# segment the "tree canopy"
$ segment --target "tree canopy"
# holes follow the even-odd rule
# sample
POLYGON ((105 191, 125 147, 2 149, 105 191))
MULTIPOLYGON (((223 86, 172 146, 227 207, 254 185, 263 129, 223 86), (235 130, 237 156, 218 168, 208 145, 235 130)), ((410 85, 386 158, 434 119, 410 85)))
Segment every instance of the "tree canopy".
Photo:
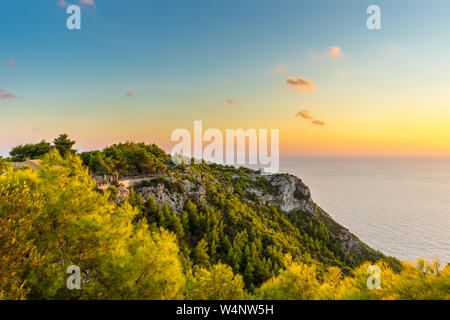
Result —
POLYGON ((33 159, 37 159, 48 153, 50 150, 50 143, 44 141, 43 139, 41 142, 36 144, 32 144, 20 145, 13 148, 10 152, 11 160, 15 162, 22 162, 26 160, 26 158, 33 159))
POLYGON ((100 151, 83 152, 80 155, 83 160, 84 165, 88 167, 90 171, 95 174, 113 174, 128 175, 151 174, 158 173, 164 171, 167 167, 165 163, 168 158, 167 154, 161 149, 154 144, 137 143, 127 142, 125 143, 115 144, 100 151))
POLYGON ((76 151, 71 149, 76 142, 69 139, 68 135, 64 133, 65 134, 60 134, 58 137, 53 140, 54 147, 58 150, 61 156, 64 156, 69 153, 76 153, 76 151))
POLYGON ((6 168, 6 162, 0 155, 0 174, 4 173, 3 172, 6 168))
POLYGON ((149 225, 143 220, 133 223, 137 211, 127 204, 117 206, 108 200, 108 195, 99 193, 79 158, 68 153, 63 159, 57 151, 52 151, 44 158, 40 172, 29 169, 16 171, 10 170, 6 176, 0 177, 0 225, 2 229, 0 233, 0 256, 2 260, 0 274, 0 297, 6 298, 69 299, 131 299, 135 298, 154 299, 170 299, 179 297, 184 281, 184 276, 178 254, 178 248, 173 235, 163 229, 154 228, 150 230, 149 225), (82 290, 68 290, 66 286, 67 268, 71 265, 77 265, 82 271, 82 290))

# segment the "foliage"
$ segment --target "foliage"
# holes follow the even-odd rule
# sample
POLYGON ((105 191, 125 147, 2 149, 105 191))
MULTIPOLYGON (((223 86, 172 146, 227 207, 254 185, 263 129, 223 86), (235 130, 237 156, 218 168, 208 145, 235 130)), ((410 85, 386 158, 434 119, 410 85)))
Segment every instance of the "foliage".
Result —
POLYGON ((255 172, 245 168, 236 168, 203 163, 184 166, 171 164, 164 152, 154 145, 127 143, 112 146, 101 151, 84 153, 79 158, 67 149, 63 158, 55 147, 45 155, 39 171, 28 168, 21 170, 7 169, 0 178, 0 299, 244 299, 249 298, 272 299, 450 299, 450 266, 441 269, 438 260, 427 262, 419 259, 416 266, 390 258, 372 250, 366 250, 354 256, 341 248, 339 240, 329 233, 339 226, 317 208, 315 217, 300 211, 283 212, 279 207, 262 205, 245 192, 249 188, 272 194, 277 193, 263 176, 253 179, 255 172), (117 204, 118 186, 111 186, 103 193, 89 175, 89 170, 107 170, 117 173, 162 173, 158 177, 131 188, 127 199, 117 204), (205 194, 201 199, 188 198, 181 212, 177 212, 166 203, 160 204, 152 196, 144 200, 138 189, 156 184, 164 185, 171 193, 184 194, 187 184, 196 184, 205 194), (69 290, 66 285, 68 268, 71 264, 81 268, 81 290, 69 290), (381 269, 381 289, 370 290, 367 286, 367 268, 375 263, 381 269), (140 163, 141 156, 149 161, 140 163))
POLYGON ((258 293, 259 297, 263 299, 276 300, 309 300, 313 298, 320 284, 317 278, 316 266, 293 262, 289 261, 286 269, 281 272, 278 276, 271 279, 262 285, 258 293))
POLYGON ((168 193, 183 195, 187 184, 194 184, 196 188, 204 190, 206 195, 201 202, 194 198, 188 198, 182 212, 176 213, 166 203, 160 206, 151 195, 147 200, 140 198, 139 217, 145 217, 149 223, 166 228, 176 234, 185 262, 209 268, 219 262, 231 267, 234 273, 243 276, 245 288, 251 292, 286 267, 284 255, 288 253, 298 262, 316 266, 319 275, 323 275, 328 266, 335 266, 341 269, 345 274, 349 274, 354 267, 365 261, 390 260, 383 255, 372 250, 367 250, 354 257, 343 250, 339 239, 331 236, 325 223, 329 223, 325 217, 318 219, 300 211, 284 212, 278 207, 262 205, 244 191, 251 187, 274 195, 278 192, 264 176, 252 178, 255 172, 249 169, 228 167, 212 164, 201 163, 182 168, 175 166, 168 167, 164 175, 139 183, 134 187, 138 195, 141 188, 154 187, 159 184, 163 184, 168 193))
POLYGON ((119 193, 119 189, 114 185, 111 185, 106 189, 108 193, 109 191, 109 196, 108 198, 113 201, 116 201, 117 198, 119 193))
POLYGON ((439 261, 435 260, 426 263, 423 259, 418 259, 415 266, 411 263, 403 262, 402 272, 398 273, 391 269, 387 263, 380 261, 376 263, 380 270, 380 288, 369 289, 367 283, 370 275, 367 271, 371 263, 366 263, 355 269, 353 275, 344 277, 336 267, 330 267, 321 281, 313 266, 296 263, 292 263, 276 277, 263 284, 257 293, 257 298, 268 299, 315 299, 338 300, 431 300, 450 299, 450 267, 448 266, 441 270, 439 261))
POLYGON ((53 140, 54 147, 56 148, 63 157, 67 155, 69 153, 76 153, 76 151, 71 149, 76 142, 69 139, 68 135, 66 134, 60 134, 58 137, 53 140))
POLYGON ((244 284, 241 275, 234 275, 232 270, 229 266, 222 264, 214 265, 210 270, 203 268, 198 268, 193 275, 190 276, 187 285, 187 289, 186 298, 194 300, 238 300, 243 299, 247 296, 244 291, 244 284))
POLYGON ((11 161, 18 162, 22 162, 26 160, 26 158, 33 159, 37 159, 41 157, 50 151, 50 143, 46 142, 43 139, 41 142, 36 144, 32 144, 20 145, 15 147, 10 151, 11 161))
POLYGON ((16 162, 24 162, 27 158, 32 159, 40 159, 50 151, 51 149, 56 148, 63 157, 67 153, 76 153, 76 151, 71 149, 75 142, 75 141, 70 140, 67 134, 61 134, 53 140, 53 146, 48 142, 44 140, 36 144, 31 144, 19 145, 13 148, 10 152, 10 156, 9 161, 16 162))
POLYGON ((3 298, 74 299, 169 299, 179 297, 185 279, 178 253, 178 248, 173 235, 162 229, 150 229, 145 219, 133 224, 137 211, 127 204, 119 206, 108 200, 107 194, 97 193, 95 184, 89 176, 80 159, 68 153, 64 159, 55 150, 50 152, 43 162, 39 172, 30 170, 16 171, 9 171, 6 176, 0 177, 1 195, 0 207, 2 227, 0 242, 2 263, 0 268, 6 268, 5 272, 1 272, 0 290, 3 298), (70 264, 79 266, 82 272, 82 290, 68 290, 66 286, 67 268, 70 264))
POLYGON ((7 165, 5 160, 0 156, 0 176, 3 173, 6 168, 7 165))
POLYGON ((9 179, 0 175, 0 299, 24 299, 29 291, 26 279, 26 274, 29 269, 39 265, 42 260, 42 256, 37 251, 31 236, 33 229, 33 225, 40 215, 42 209, 41 196, 35 192, 38 182, 37 173, 28 168, 22 171, 18 171, 13 174, 11 168, 8 172, 9 179))
POLYGON ((90 171, 95 174, 111 174, 116 173, 122 175, 129 175, 152 174, 164 171, 166 168, 165 162, 168 157, 165 152, 154 144, 150 145, 143 143, 137 143, 127 142, 125 143, 115 144, 100 151, 84 152, 80 155, 83 160, 84 165, 88 167, 90 171))

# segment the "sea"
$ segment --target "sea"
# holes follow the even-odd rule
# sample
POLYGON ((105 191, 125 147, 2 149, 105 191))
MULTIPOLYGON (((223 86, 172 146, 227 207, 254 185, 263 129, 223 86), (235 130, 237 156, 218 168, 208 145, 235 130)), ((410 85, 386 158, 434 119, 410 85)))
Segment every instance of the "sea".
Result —
POLYGON ((280 171, 296 175, 310 188, 313 200, 337 221, 370 246, 398 259, 412 262, 421 257, 426 259, 437 258, 444 264, 450 263, 450 158, 400 157, 381 157, 305 156, 280 159, 280 171))

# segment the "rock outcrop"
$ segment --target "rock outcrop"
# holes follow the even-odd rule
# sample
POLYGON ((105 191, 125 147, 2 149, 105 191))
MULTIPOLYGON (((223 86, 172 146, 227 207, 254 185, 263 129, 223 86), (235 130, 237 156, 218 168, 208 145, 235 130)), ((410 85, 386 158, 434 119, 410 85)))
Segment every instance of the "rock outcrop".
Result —
MULTIPOLYGON (((247 192, 256 194, 260 204, 278 206, 284 211, 288 212, 294 210, 298 210, 313 216, 314 214, 314 204, 312 200, 309 188, 296 176, 284 174, 275 174, 271 175, 264 175, 273 192, 269 193, 263 189, 255 186, 249 187, 247 192)), ((165 177, 166 181, 162 181, 160 176, 158 181, 149 179, 146 186, 138 185, 141 180, 134 184, 132 182, 129 187, 135 187, 140 195, 146 200, 150 195, 155 198, 156 202, 162 205, 166 202, 171 207, 180 215, 186 202, 190 200, 196 202, 206 201, 206 192, 205 188, 200 181, 194 182, 187 179, 183 179, 176 181, 170 177, 165 177), (172 186, 176 184, 176 189, 172 186)), ((250 180, 255 181, 263 175, 249 175, 250 180)), ((126 191, 122 185, 120 194, 121 200, 126 191)), ((218 180, 214 183, 220 183, 218 180)))
POLYGON ((206 192, 204 188, 201 184, 195 184, 190 181, 186 180, 182 180, 180 183, 180 188, 176 190, 171 189, 168 185, 162 182, 158 182, 151 186, 146 186, 138 188, 139 194, 145 199, 151 196, 153 196, 157 203, 163 206, 165 202, 178 214, 182 214, 181 213, 187 201, 191 200, 197 202, 206 201, 206 192))
POLYGON ((314 207, 309 188, 296 176, 284 174, 274 174, 265 176, 270 185, 275 188, 276 191, 272 194, 265 193, 261 190, 256 188, 250 188, 248 192, 254 192, 260 199, 261 204, 268 205, 278 205, 284 211, 288 212, 294 210, 298 210, 310 215, 314 215, 314 207))

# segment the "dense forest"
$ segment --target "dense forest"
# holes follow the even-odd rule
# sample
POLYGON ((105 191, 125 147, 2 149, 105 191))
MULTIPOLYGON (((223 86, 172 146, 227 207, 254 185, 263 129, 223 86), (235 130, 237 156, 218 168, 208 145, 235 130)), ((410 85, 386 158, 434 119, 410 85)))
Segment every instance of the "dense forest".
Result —
POLYGON ((443 267, 436 261, 418 260, 415 264, 399 261, 367 247, 357 252, 347 250, 332 229, 340 227, 315 204, 313 216, 299 210, 284 211, 277 205, 261 204, 260 195, 278 192, 263 174, 249 169, 205 163, 175 164, 159 146, 131 142, 116 144, 99 151, 78 153, 71 148, 76 143, 63 134, 50 144, 43 141, 35 145, 18 146, 12 150, 8 159, 0 161, 0 208, 0 299, 450 299, 450 266, 443 267), (130 175, 134 174, 155 175, 155 177, 130 187, 126 197, 118 197, 123 190, 118 180, 105 190, 99 188, 91 175, 130 175), (162 203, 145 192, 160 184, 169 193, 177 195, 186 193, 187 185, 202 191, 202 197, 193 197, 186 200, 180 211, 166 203, 162 203), (375 263, 382 271, 381 289, 370 290, 367 286, 367 268, 375 263), (67 267, 77 265, 81 271, 81 290, 69 290, 66 285, 67 267), (27 158, 42 159, 39 171, 26 167, 15 171, 8 163, 12 161, 22 161, 27 158))

